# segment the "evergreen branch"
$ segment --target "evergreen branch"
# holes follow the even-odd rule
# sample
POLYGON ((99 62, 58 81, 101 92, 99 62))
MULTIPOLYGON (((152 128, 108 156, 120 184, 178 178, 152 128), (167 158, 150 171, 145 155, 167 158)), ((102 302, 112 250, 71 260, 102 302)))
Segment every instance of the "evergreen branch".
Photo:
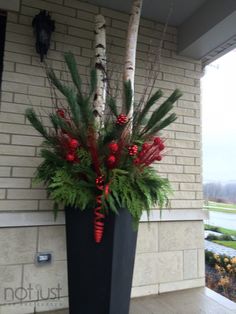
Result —
POLYGON ((169 111, 173 109, 173 105, 182 95, 182 94, 177 88, 171 95, 164 103, 159 106, 159 108, 154 111, 149 120, 147 124, 143 130, 141 134, 142 135, 146 133, 151 129, 155 127, 157 123, 161 121, 161 120, 169 111))
POLYGON ((34 128, 47 140, 50 141, 50 137, 46 129, 38 118, 33 108, 27 108, 25 114, 26 117, 34 128))
POLYGON ((67 98, 73 90, 69 87, 61 83, 61 82, 57 77, 55 73, 52 69, 47 69, 47 75, 53 85, 67 98))
POLYGON ((147 114, 151 108, 156 102, 158 100, 163 96, 163 92, 160 90, 156 91, 146 103, 144 107, 140 113, 139 114, 137 118, 137 120, 136 125, 140 125, 143 121, 147 114))
POLYGON ((172 123, 177 119, 177 117, 175 113, 173 113, 165 119, 161 121, 160 121, 150 130, 149 131, 149 132, 145 134, 148 138, 153 135, 154 135, 161 130, 165 128, 172 123))
POLYGON ((70 52, 66 53, 65 52, 64 58, 68 68, 69 69, 72 80, 77 89, 79 95, 82 97, 82 93, 81 88, 82 82, 79 74, 77 68, 77 64, 74 55, 70 52))
POLYGON ((107 101, 107 105, 108 105, 112 113, 117 117, 118 115, 117 107, 115 99, 112 97, 110 97, 107 101))

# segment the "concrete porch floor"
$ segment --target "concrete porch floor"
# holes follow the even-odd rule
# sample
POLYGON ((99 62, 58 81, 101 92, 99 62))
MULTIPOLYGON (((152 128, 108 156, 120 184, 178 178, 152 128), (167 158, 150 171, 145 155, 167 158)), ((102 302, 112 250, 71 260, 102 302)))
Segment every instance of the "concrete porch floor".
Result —
MULTIPOLYGON (((160 295, 156 295, 139 298, 132 299, 131 302, 130 314, 229 314, 236 313, 236 303, 233 302, 227 299, 207 288, 195 288, 191 289, 166 293, 160 295)), ((44 313, 45 314, 69 314, 69 310, 61 310, 57 311, 44 313)))

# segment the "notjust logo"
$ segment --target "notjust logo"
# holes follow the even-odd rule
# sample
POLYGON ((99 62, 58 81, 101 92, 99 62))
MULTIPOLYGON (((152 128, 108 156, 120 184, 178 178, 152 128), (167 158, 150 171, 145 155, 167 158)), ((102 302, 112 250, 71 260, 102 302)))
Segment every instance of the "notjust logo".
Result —
POLYGON ((59 300, 61 297, 61 293, 62 289, 59 283, 56 287, 49 287, 45 288, 40 285, 34 285, 30 284, 26 287, 7 287, 3 288, 3 297, 4 301, 9 302, 15 302, 42 300, 55 299, 59 300))

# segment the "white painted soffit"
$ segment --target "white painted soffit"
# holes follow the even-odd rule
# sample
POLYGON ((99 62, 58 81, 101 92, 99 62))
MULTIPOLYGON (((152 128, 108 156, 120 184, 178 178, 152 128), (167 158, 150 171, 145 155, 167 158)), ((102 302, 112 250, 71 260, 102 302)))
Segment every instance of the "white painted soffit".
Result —
POLYGON ((20 8, 20 0, 0 0, 0 10, 11 11, 16 11, 18 12, 20 8))
POLYGON ((230 43, 233 48, 232 42, 236 37, 236 0, 207 0, 196 12, 179 27, 178 32, 178 51, 180 55, 200 60, 206 59, 208 56, 215 55, 216 57, 218 49, 222 53, 222 47, 228 47, 227 43, 230 43))

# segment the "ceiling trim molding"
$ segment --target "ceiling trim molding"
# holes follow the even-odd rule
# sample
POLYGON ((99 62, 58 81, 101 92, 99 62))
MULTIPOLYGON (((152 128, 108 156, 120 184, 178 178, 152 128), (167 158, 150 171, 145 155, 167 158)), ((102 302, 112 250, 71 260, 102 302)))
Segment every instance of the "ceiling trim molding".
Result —
POLYGON ((19 12, 20 8, 20 0, 9 0, 11 1, 4 0, 0 0, 0 9, 3 10, 8 11, 12 11, 19 12))
POLYGON ((232 40, 236 35, 235 21, 236 19, 236 0, 208 0, 187 20, 178 28, 178 53, 181 55, 199 60, 207 60, 208 63, 217 58, 217 51, 222 54, 225 54, 221 47, 229 48, 229 46, 233 47, 232 40))

